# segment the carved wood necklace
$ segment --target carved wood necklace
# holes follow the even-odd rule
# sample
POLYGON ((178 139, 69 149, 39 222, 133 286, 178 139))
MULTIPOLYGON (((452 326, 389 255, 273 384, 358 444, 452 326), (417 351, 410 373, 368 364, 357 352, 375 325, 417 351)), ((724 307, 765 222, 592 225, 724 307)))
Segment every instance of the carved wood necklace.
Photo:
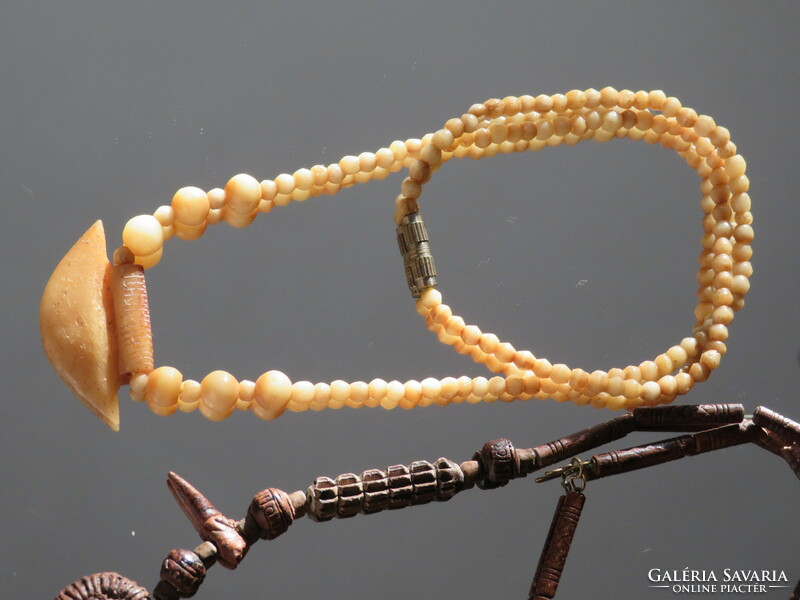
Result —
POLYGON ((131 219, 123 229, 123 243, 108 262, 102 224, 98 221, 78 241, 57 266, 46 287, 40 307, 41 333, 47 356, 69 388, 112 429, 119 429, 117 394, 120 385, 129 384, 131 396, 161 415, 198 410, 210 420, 223 420, 236 409, 249 410, 264 419, 274 419, 285 411, 366 406, 390 409, 455 403, 538 398, 619 409, 668 403, 706 379, 725 353, 729 327, 749 288, 753 234, 746 166, 727 129, 660 91, 618 91, 609 87, 551 95, 508 97, 474 105, 463 116, 448 120, 442 129, 418 139, 396 141, 378 151, 343 157, 338 163, 310 167, 259 182, 250 175, 236 175, 221 189, 181 188, 169 205, 131 219), (608 141, 618 137, 640 140, 675 150, 701 178, 702 235, 695 323, 688 336, 653 359, 621 368, 589 371, 551 362, 501 340, 458 317, 442 301, 428 236, 419 213, 418 202, 423 186, 444 163, 454 158, 480 158, 589 140, 608 141), (248 227, 260 213, 386 176, 405 167, 410 169, 395 203, 394 218, 408 282, 419 313, 440 340, 498 374, 490 378, 462 376, 405 381, 293 382, 279 370, 269 370, 254 380, 239 380, 227 371, 214 371, 199 380, 185 379, 175 367, 155 367, 144 270, 155 266, 162 256, 164 242, 173 237, 189 240, 200 238, 209 226, 224 221, 234 227, 248 227))

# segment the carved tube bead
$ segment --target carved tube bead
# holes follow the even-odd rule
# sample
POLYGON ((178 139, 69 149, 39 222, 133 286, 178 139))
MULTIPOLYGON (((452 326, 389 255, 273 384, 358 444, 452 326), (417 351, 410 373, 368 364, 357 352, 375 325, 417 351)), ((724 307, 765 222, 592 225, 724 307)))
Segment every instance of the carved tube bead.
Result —
POLYGON ((635 408, 633 414, 636 424, 636 429, 640 431, 692 431, 709 428, 728 423, 740 423, 744 418, 744 407, 740 404, 708 404, 704 405, 685 405, 646 407, 635 408))
POLYGON ((114 306, 114 315, 118 347, 119 372, 123 383, 127 383, 131 375, 137 373, 148 373, 154 369, 153 346, 146 285, 143 268, 139 265, 131 264, 124 264, 111 267, 111 287, 114 306))
POLYGON ((585 496, 579 492, 569 491, 564 495, 560 497, 557 506, 551 525, 536 571, 529 595, 529 600, 552 600, 555 596, 585 501, 585 496))
POLYGON ((793 421, 763 406, 758 406, 753 414, 753 422, 762 427, 776 434, 785 440, 787 444, 796 442, 800 443, 800 424, 793 421))

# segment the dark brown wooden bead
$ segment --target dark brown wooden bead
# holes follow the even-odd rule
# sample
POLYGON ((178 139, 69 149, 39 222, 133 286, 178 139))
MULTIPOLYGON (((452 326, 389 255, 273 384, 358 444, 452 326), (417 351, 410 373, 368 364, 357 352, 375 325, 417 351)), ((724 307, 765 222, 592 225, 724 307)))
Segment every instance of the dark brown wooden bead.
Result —
POLYGON ((436 468, 429 461, 415 461, 409 465, 409 470, 411 477, 413 492, 412 504, 416 505, 430 503, 436 498, 437 490, 437 485, 436 468))
POLYGON ((104 572, 83 577, 67 586, 57 595, 55 600, 149 600, 151 597, 146 589, 140 586, 133 581, 113 572, 104 572))
POLYGON ((783 439, 787 445, 795 443, 800 443, 800 424, 797 423, 763 406, 758 406, 753 414, 753 422, 762 427, 776 434, 783 439))
POLYGON ((501 438, 487 442, 474 456, 474 460, 480 461, 483 471, 484 479, 477 482, 480 489, 492 489, 506 485, 512 479, 520 475, 519 460, 513 445, 508 439, 501 438))
POLYGON ((376 469, 371 469, 361 473, 361 478, 364 492, 363 511, 366 514, 371 514, 382 511, 388 508, 389 504, 389 485, 386 472, 376 469))
POLYGON ((579 492, 568 491, 564 496, 560 497, 557 506, 545 544, 541 554, 529 595, 529 600, 552 600, 555 596, 585 501, 585 496, 579 492))
POLYGON ((437 472, 437 484, 436 501, 447 501, 457 493, 463 489, 464 475, 460 467, 454 462, 443 457, 438 459, 434 464, 437 472))
POLYGON ((758 427, 749 422, 745 424, 733 424, 704 431, 694 434, 695 442, 694 454, 698 454, 716 450, 753 441, 757 434, 758 427))
POLYGON ((408 506, 412 503, 413 497, 413 487, 408 467, 401 465, 394 465, 387 468, 386 472, 390 490, 388 507, 390 510, 403 508, 408 506))
POLYGON ((724 424, 739 423, 744 419, 744 407, 740 404, 707 404, 705 405, 679 405, 648 407, 642 407, 634 409, 633 414, 636 424, 636 429, 640 431, 696 431, 724 424))
POLYGON ((306 506, 308 517, 315 521, 321 522, 330 520, 336 516, 337 510, 338 494, 335 481, 328 477, 317 477, 312 485, 308 488, 306 506))
POLYGON ((268 540, 272 540, 285 533, 295 518, 295 512, 294 507, 288 495, 281 490, 274 488, 268 488, 261 491, 254 496, 248 509, 245 525, 245 532, 255 530, 258 537, 268 540))
POLYGON ((587 479, 595 479, 653 466, 684 457, 694 448, 694 438, 690 435, 687 435, 660 441, 644 446, 635 447, 606 453, 594 456, 591 460, 591 467, 585 472, 587 479))
POLYGON ((162 564, 160 574, 161 579, 169 583, 179 592, 181 597, 186 598, 192 597, 198 590, 206 575, 206 568, 199 556, 190 550, 180 549, 173 549, 162 564))
POLYGON ((535 456, 534 462, 525 461, 524 466, 531 472, 564 460, 586 451, 622 438, 635 429, 636 422, 631 413, 588 428, 530 450, 535 456))
POLYGON ((347 518, 352 517, 361 512, 363 505, 363 485, 361 479, 356 475, 352 473, 347 473, 338 476, 336 480, 336 484, 338 495, 337 512, 336 516, 340 518, 347 518))

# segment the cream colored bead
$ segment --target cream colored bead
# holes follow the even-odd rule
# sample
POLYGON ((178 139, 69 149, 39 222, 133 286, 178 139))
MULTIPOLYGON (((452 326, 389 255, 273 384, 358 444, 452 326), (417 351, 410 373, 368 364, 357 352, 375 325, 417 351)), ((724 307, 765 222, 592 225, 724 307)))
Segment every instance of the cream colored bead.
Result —
POLYGON ((211 207, 209 198, 205 191, 196 187, 185 187, 178 190, 173 197, 171 205, 174 215, 175 220, 185 225, 192 226, 196 226, 201 224, 206 220, 209 211, 211 207))
POLYGON ((557 384, 561 384, 568 383, 571 376, 571 370, 567 365, 559 363, 552 366, 549 376, 552 381, 557 384))
POLYGON ((253 401, 255 390, 255 382, 248 380, 243 380, 239 382, 239 392, 236 404, 236 409, 245 411, 249 410, 253 401))
MULTIPOLYGON (((174 235, 179 238, 188 241, 199 239, 204 234, 211 219, 209 217, 208 221, 195 226, 185 225, 178 221, 173 224, 174 235)), ((221 216, 221 211, 209 210, 209 216, 215 212, 221 216)))
POLYGON ((491 333, 483 333, 479 342, 479 346, 482 351, 488 354, 492 354, 495 350, 499 344, 499 340, 497 336, 491 333))
POLYGON ((159 262, 162 257, 163 252, 163 248, 161 248, 153 254, 146 256, 136 256, 135 263, 141 266, 145 269, 148 269, 154 266, 159 262))
POLYGON ((165 408, 173 407, 177 406, 179 396, 181 392, 182 379, 182 374, 177 369, 170 367, 159 367, 152 371, 149 375, 145 389, 144 396, 148 404, 153 404, 165 408))
POLYGON ((365 399, 364 404, 369 407, 375 407, 379 405, 382 399, 386 396, 388 389, 388 385, 386 381, 380 378, 376 378, 369 382, 368 389, 368 397, 365 399))
POLYGON ((261 197, 261 184, 253 177, 246 174, 238 174, 231 178, 225 185, 225 205, 236 213, 241 214, 247 214, 257 210, 261 197))
POLYGON ((129 383, 129 393, 131 398, 136 401, 144 401, 146 388, 148 382, 149 374, 145 373, 136 373, 131 376, 129 383))
POLYGON ((204 407, 213 412, 221 414, 228 413, 232 410, 236 403, 239 392, 239 386, 238 382, 229 372, 218 370, 210 373, 201 381, 200 408, 204 407))
POLYGON ((174 221, 174 212, 172 206, 161 206, 152 214, 161 225, 163 229, 171 226, 174 221))
POLYGON ((534 373, 540 378, 549 378, 552 368, 550 361, 546 359, 537 359, 534 364, 533 369, 534 373))
POLYGON ((151 256, 161 250, 163 243, 163 235, 162 226, 156 218, 150 215, 139 215, 129 220, 123 230, 122 238, 124 245, 130 249, 137 257, 151 256))
POLYGON ((194 380, 184 380, 181 385, 180 394, 178 398, 178 408, 183 412, 192 412, 198 408, 200 400, 201 388, 200 383, 194 380))
POLYGON ((369 396, 369 387, 367 383, 362 381, 357 381, 350 384, 350 390, 348 399, 346 402, 347 406, 354 408, 358 408, 363 407, 369 396))
POLYGON ((225 191, 220 188, 213 188, 207 192, 207 196, 209 203, 209 209, 221 209, 225 204, 225 191))
POLYGON ((276 418, 284 412, 292 395, 292 383, 286 375, 279 371, 271 370, 261 375, 255 382, 254 401, 251 408, 259 417, 267 420, 276 418))
POLYGON ((257 208, 249 213, 237 213, 229 206, 227 206, 222 209, 222 216, 224 221, 229 225, 236 228, 243 228, 248 226, 254 221, 258 214, 257 208))

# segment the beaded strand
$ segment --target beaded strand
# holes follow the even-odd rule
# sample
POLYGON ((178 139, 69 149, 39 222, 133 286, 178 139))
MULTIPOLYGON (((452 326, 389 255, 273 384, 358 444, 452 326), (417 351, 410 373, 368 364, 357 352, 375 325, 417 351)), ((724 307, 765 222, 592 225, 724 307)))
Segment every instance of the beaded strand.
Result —
POLYGON ((726 351, 725 342, 734 313, 743 306, 752 268, 749 262, 753 234, 745 162, 730 139, 729 131, 661 92, 629 92, 606 88, 564 95, 495 99, 473 106, 462 118, 449 120, 420 151, 420 157, 410 167, 396 202, 395 222, 399 224, 409 215, 417 215, 422 186, 441 165, 452 156, 476 158, 564 144, 573 145, 588 138, 606 142, 615 137, 630 137, 674 149, 700 174, 704 233, 699 261, 697 320, 691 335, 652 360, 620 369, 586 371, 547 361, 517 349, 457 317, 432 286, 422 292, 416 310, 425 318, 426 326, 444 343, 486 365, 491 371, 508 375, 536 375, 545 394, 556 399, 615 409, 669 402, 709 376, 726 351))
POLYGON ((130 220, 123 231, 123 246, 114 251, 114 264, 138 264, 146 269, 159 263, 165 241, 174 236, 188 240, 200 238, 208 226, 224 221, 233 227, 244 227, 271 209, 384 177, 407 166, 409 170, 395 203, 394 221, 398 224, 417 212, 422 187, 443 164, 453 158, 477 159, 587 140, 604 141, 625 137, 674 149, 701 177, 703 229, 698 275, 698 301, 692 334, 652 360, 618 369, 587 371, 537 357, 469 324, 443 303, 441 293, 432 286, 422 291, 415 307, 438 339, 490 369, 496 376, 393 381, 311 383, 291 380, 280 371, 270 370, 254 381, 239 381, 226 371, 214 371, 199 382, 184 378, 178 370, 168 366, 131 374, 130 397, 147 403, 152 411, 161 415, 198 410, 210 420, 223 420, 235 410, 250 410, 263 419, 274 419, 287 409, 295 411, 383 406, 386 410, 466 402, 552 399, 615 409, 668 403, 708 377, 726 351, 727 331, 749 288, 753 233, 746 165, 726 129, 662 92, 635 92, 608 88, 552 95, 508 97, 475 104, 461 117, 448 120, 442 129, 419 138, 395 142, 375 152, 345 157, 329 166, 317 165, 260 182, 246 173, 234 176, 223 189, 180 188, 169 206, 160 206, 153 215, 140 215, 130 220))

